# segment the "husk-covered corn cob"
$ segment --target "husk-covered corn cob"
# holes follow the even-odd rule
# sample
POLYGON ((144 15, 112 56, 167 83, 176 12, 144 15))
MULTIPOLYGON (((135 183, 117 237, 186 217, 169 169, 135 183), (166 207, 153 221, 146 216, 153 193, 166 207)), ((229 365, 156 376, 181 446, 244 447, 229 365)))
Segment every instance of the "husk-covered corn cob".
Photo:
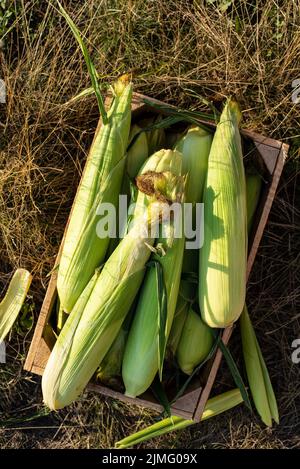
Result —
POLYGON ((74 203, 62 250, 58 273, 57 285, 61 306, 66 312, 70 313, 78 298, 96 269, 104 259, 109 242, 109 236, 100 237, 96 230, 97 224, 101 216, 97 212, 100 204, 109 203, 117 206, 125 165, 125 156, 130 128, 131 116, 131 105, 132 87, 126 78, 120 78, 114 86, 114 99, 110 110, 107 115, 107 122, 103 124, 96 135, 87 160, 83 176, 74 203))
POLYGON ((171 329, 169 338, 168 340, 167 349, 171 354, 171 356, 175 356, 176 352, 182 333, 182 332, 187 316, 191 303, 192 302, 181 294, 183 283, 181 280, 177 302, 171 329))
POLYGON ((202 201, 203 190, 207 172, 209 152, 210 152, 212 141, 212 134, 201 128, 192 126, 188 129, 186 133, 175 146, 175 150, 176 150, 182 153, 182 168, 183 174, 187 174, 187 180, 185 190, 185 202, 194 204, 199 203, 202 201))
POLYGON ((126 235, 106 262, 95 284, 92 277, 93 285, 88 284, 86 288, 90 293, 86 302, 85 290, 83 294, 85 298, 80 297, 64 326, 53 349, 45 370, 42 381, 43 396, 45 404, 52 409, 59 409, 69 404, 79 396, 103 359, 114 341, 131 306, 143 279, 145 266, 151 252, 150 248, 154 241, 151 229, 159 224, 163 219, 166 206, 177 199, 182 190, 182 180, 179 176, 181 169, 181 154, 167 150, 155 155, 146 162, 141 172, 139 184, 139 193, 134 217, 135 221, 126 235), (153 168, 150 175, 148 168, 153 168), (159 168, 159 173, 154 170, 159 168), (84 303, 78 306, 80 302, 84 303))
POLYGON ((241 114, 237 104, 229 99, 220 118, 213 140, 208 162, 208 171, 203 195, 204 207, 204 244, 200 251, 199 274, 199 302, 202 318, 210 327, 221 328, 228 326, 238 319, 242 311, 245 300, 246 285, 247 239, 246 188, 239 125, 241 114))
POLYGON ((11 280, 6 293, 0 304, 0 343, 2 342, 10 331, 22 307, 29 289, 32 279, 31 275, 26 269, 19 268, 15 272, 11 280))
MULTIPOLYGON (((209 327, 201 321, 201 318, 190 308, 185 321, 176 354, 178 363, 182 371, 187 374, 191 374, 196 366, 200 364, 207 356, 213 344, 213 337, 209 327)), ((254 215, 258 201, 261 184, 261 177, 257 174, 252 173, 246 175, 246 188, 247 210, 248 228, 250 229, 252 219, 254 215)))
MULTIPOLYGON (((159 319, 159 303, 160 299, 156 293, 157 289, 156 284, 157 280, 155 266, 148 269, 140 294, 132 325, 128 337, 125 349, 122 368, 122 375, 126 390, 126 395, 132 397, 142 394, 151 384, 155 376, 159 369, 159 334, 160 330, 159 319)), ((168 338, 175 310, 177 299, 180 280, 181 270, 184 248, 184 236, 173 240, 172 245, 167 246, 166 239, 160 238, 158 243, 163 244, 167 254, 161 257, 158 254, 152 255, 152 260, 160 262, 163 270, 163 275, 166 288, 167 300, 167 318, 165 328, 165 337, 168 338)), ((174 229, 171 225, 170 230, 174 229)))
MULTIPOLYGON (((183 154, 183 170, 188 176, 185 191, 185 201, 194 204, 193 217, 193 225, 195 225, 196 215, 195 204, 202 202, 203 189, 207 172, 208 159, 212 141, 212 135, 201 128, 192 126, 174 147, 183 154)), ((195 283, 191 283, 182 279, 180 287, 177 305, 168 343, 168 348, 174 356, 180 340, 181 335, 191 304, 195 301, 196 297, 195 291, 197 288, 195 283)), ((182 271, 188 274, 198 272, 199 253, 199 249, 186 249, 184 255, 182 271)))
POLYGON ((176 357, 180 368, 186 375, 191 375, 195 367, 205 359, 211 350, 213 343, 213 337, 211 329, 203 322, 199 314, 195 312, 193 308, 190 308, 185 321, 179 343, 176 352, 176 357))

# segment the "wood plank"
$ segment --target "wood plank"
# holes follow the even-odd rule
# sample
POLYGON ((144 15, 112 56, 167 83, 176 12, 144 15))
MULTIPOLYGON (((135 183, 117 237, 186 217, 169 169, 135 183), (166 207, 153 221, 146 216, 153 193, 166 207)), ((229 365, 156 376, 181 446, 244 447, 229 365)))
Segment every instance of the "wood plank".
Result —
MULTIPOLYGON (((283 144, 280 149, 275 166, 274 173, 269 187, 268 194, 264 206, 264 208, 259 221, 254 238, 252 239, 252 243, 250 251, 248 256, 247 273, 247 278, 249 277, 259 246, 270 212, 282 172, 285 161, 287 157, 289 145, 283 144)), ((271 154, 267 153, 267 158, 269 158, 271 154)))
MULTIPOLYGON (((220 366, 221 360, 223 354, 219 348, 216 353, 215 358, 208 377, 207 382, 203 390, 199 397, 199 400, 195 408, 195 411, 192 419, 200 423, 202 416, 207 400, 209 399, 210 393, 220 366)), ((226 328, 223 333, 222 338, 225 345, 227 345, 233 331, 234 325, 226 328)))

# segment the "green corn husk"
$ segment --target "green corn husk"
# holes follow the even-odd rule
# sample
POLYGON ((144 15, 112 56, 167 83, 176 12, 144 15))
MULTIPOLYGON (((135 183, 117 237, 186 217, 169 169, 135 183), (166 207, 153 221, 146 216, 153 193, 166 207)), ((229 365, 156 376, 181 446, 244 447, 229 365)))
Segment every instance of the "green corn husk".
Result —
POLYGON ((257 207, 260 195, 262 183, 262 179, 258 173, 250 173, 246 175, 246 190, 247 212, 247 229, 249 234, 253 222, 253 218, 257 207))
MULTIPOLYGON (((135 222, 105 264, 95 284, 92 285, 90 294, 87 301, 80 296, 76 305, 69 316, 53 349, 42 379, 42 386, 44 402, 51 409, 59 409, 69 404, 79 396, 89 381, 111 346, 116 337, 140 287, 144 275, 145 265, 151 253, 150 248, 154 241, 149 230, 164 220, 163 216, 165 208, 170 202, 175 201, 182 190, 182 181, 179 175, 181 170, 181 155, 177 152, 166 150, 150 158, 143 168, 140 176, 138 201, 135 212, 135 222), (143 176, 149 179, 148 168, 154 168, 153 160, 160 171, 151 173, 151 191, 142 194, 143 184, 143 176), (77 304, 81 301, 85 304, 79 308, 77 304)), ((86 289, 91 288, 89 283, 86 289)))
POLYGON ((118 383, 118 379, 121 375, 122 362, 124 354, 125 347, 132 318, 132 314, 129 313, 124 322, 116 338, 101 363, 97 371, 96 375, 98 380, 105 384, 109 386, 116 386, 118 383))
MULTIPOLYGON (((156 293, 157 283, 156 270, 153 265, 148 270, 143 283, 133 321, 128 337, 125 349, 122 368, 122 375, 126 390, 126 395, 132 397, 142 394, 151 384, 160 367, 160 351, 159 338, 160 334, 159 303, 160 299, 156 293)), ((152 255, 152 261, 158 261, 162 267, 167 297, 167 315, 165 329, 165 337, 167 341, 169 335, 175 310, 178 294, 185 240, 183 236, 173 239, 171 244, 168 246, 168 239, 164 238, 159 239, 158 245, 163 244, 166 251, 165 255, 161 257, 157 254, 152 255)), ((170 226, 163 227, 171 232, 174 228, 171 221, 170 226)))
POLYGON ((272 418, 277 423, 279 423, 279 415, 275 396, 267 369, 252 325, 250 319, 246 305, 245 304, 240 320, 240 326, 242 341, 243 353, 249 385, 255 406, 263 422, 270 427, 272 426, 272 418))
POLYGON ((104 259, 109 243, 109 237, 99 237, 96 230, 97 224, 101 216, 97 214, 97 209, 101 203, 111 203, 117 205, 123 177, 125 162, 125 153, 127 148, 131 117, 131 106, 132 86, 124 78, 118 80, 114 87, 115 96, 110 110, 107 115, 107 123, 102 125, 94 140, 80 185, 77 192, 64 242, 58 271, 57 288, 62 307, 67 313, 71 311, 78 298, 92 276, 95 268, 99 266, 104 259))
POLYGON ((245 302, 246 284, 247 249, 247 223, 245 178, 240 134, 238 128, 241 115, 238 105, 234 101, 228 100, 220 118, 214 137, 209 157, 207 177, 204 189, 203 199, 204 203, 204 244, 200 251, 199 274, 199 302, 202 318, 210 327, 219 328, 225 328, 237 320, 241 313, 245 302))
MULTIPOLYGON (((153 438, 161 436, 172 431, 180 430, 198 423, 192 420, 187 420, 183 418, 175 416, 172 416, 154 424, 117 442, 114 446, 119 449, 125 449, 153 438)), ((235 389, 212 398, 207 401, 201 420, 203 421, 216 416, 238 405, 243 402, 243 400, 239 389, 235 389)))
POLYGON ((87 304, 88 301, 100 275, 100 269, 97 269, 94 274, 77 301, 74 307, 56 341, 47 363, 42 379, 42 385, 43 399, 46 405, 51 409, 57 409, 64 406, 60 404, 60 403, 65 391, 61 386, 62 368, 72 349, 74 336, 77 328, 80 321, 82 312, 87 304))
POLYGON ((25 300, 32 280, 32 276, 27 270, 19 268, 15 272, 9 284, 8 289, 3 299, 0 304, 0 343, 3 341, 10 331, 22 307, 25 300))
MULTIPOLYGON (((178 344, 177 354, 176 354, 178 363, 182 371, 187 374, 191 374, 194 368, 204 360, 208 354, 213 344, 213 338, 209 327, 204 324, 196 313, 191 309, 190 309, 183 327, 180 341, 178 344)), ((257 174, 246 174, 247 216, 248 220, 253 218, 257 205, 261 184, 261 177, 257 174)))
POLYGON ((183 174, 188 174, 185 190, 185 202, 194 204, 202 201, 203 190, 207 173, 208 161, 210 151, 212 143, 212 134, 199 127, 190 127, 185 134, 176 145, 174 149, 182 153, 182 160, 183 174))
POLYGON ((190 307, 185 321, 179 343, 176 352, 176 357, 180 368, 186 375, 191 375, 195 367, 201 363, 208 355, 213 345, 214 339, 210 328, 205 324, 197 313, 190 307))
MULTIPOLYGON (((188 312, 191 306, 195 301, 197 297, 197 283, 190 281, 189 279, 185 280, 182 277, 180 284, 178 297, 172 325, 167 345, 169 359, 175 356, 182 332, 186 318, 187 318, 188 312)), ((182 272, 194 274, 193 266, 196 270, 198 266, 196 264, 195 259, 194 250, 185 250, 184 254, 182 272)))
POLYGON ((121 373, 122 361, 124 353, 128 331, 122 326, 116 338, 101 363, 97 371, 96 376, 98 380, 107 385, 111 387, 115 386, 121 373))
MULTIPOLYGON (((212 141, 212 135, 198 127, 191 127, 175 146, 177 150, 182 152, 183 158, 183 171, 188 174, 188 178, 185 190, 185 201, 191 203, 199 203, 202 201, 203 189, 207 172, 208 159, 212 141)), ((190 306, 195 299, 194 291, 196 286, 195 284, 188 285, 187 281, 182 280, 181 282, 178 300, 168 343, 168 349, 174 356, 176 351, 190 306)), ((182 269, 183 273, 195 273, 198 271, 199 253, 199 249, 186 249, 184 255, 183 264, 182 269)), ((195 225, 195 212, 193 215, 193 225, 195 225)))

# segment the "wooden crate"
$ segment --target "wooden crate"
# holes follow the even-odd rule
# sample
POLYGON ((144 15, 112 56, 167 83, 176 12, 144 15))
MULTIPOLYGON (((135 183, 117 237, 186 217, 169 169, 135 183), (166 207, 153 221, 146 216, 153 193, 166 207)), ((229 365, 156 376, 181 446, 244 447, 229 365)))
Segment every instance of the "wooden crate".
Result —
MULTIPOLYGON (((254 151, 258 153, 265 167, 266 181, 264 185, 249 241, 249 247, 247 273, 248 279, 259 246, 283 168, 288 150, 288 145, 276 140, 246 130, 241 133, 246 140, 251 140, 254 144, 254 151)), ((24 369, 38 375, 42 375, 50 354, 50 345, 46 343, 43 335, 57 296, 56 286, 57 274, 54 270, 51 276, 47 290, 24 367, 24 369)), ((184 395, 177 400, 171 407, 172 414, 196 421, 200 421, 206 402, 209 397, 222 357, 222 351, 218 350, 209 364, 209 369, 206 369, 207 380, 205 385, 201 385, 199 379, 195 378, 187 389, 184 395)), ((98 384, 90 383, 88 389, 125 402, 150 408, 159 411, 163 411, 162 407, 148 391, 138 398, 129 398, 119 392, 98 384)), ((156 113, 161 112, 144 102, 145 97, 149 102, 163 106, 163 102, 135 93, 132 102, 133 119, 150 111, 156 113)), ((223 330, 222 339, 226 345, 230 338, 234 325, 223 330)), ((59 262, 59 252, 55 263, 59 262)), ((163 115, 169 112, 164 110, 163 115)))

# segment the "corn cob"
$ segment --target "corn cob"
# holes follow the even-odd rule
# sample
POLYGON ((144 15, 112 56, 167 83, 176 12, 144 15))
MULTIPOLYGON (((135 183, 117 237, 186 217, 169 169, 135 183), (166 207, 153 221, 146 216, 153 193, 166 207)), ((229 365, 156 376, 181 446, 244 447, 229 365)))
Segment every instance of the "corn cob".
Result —
MULTIPOLYGON (((143 283, 133 321, 128 337, 125 349, 122 368, 122 375, 126 390, 126 395, 132 397, 139 395, 145 391, 151 384, 159 368, 159 299, 156 294, 156 272, 155 267, 149 267, 143 283)), ((152 260, 160 262, 162 267, 167 296, 167 319, 165 327, 165 337, 168 338, 174 315, 178 293, 185 240, 183 236, 178 238, 174 238, 168 246, 168 238, 159 238, 158 245, 163 244, 166 251, 165 255, 161 257, 157 254, 152 255, 152 260)), ((168 221, 169 226, 164 226, 165 231, 174 229, 173 223, 168 221)))
POLYGON ((125 153, 127 148, 131 117, 131 106, 132 86, 124 79, 120 79, 114 86, 115 97, 110 110, 107 115, 107 123, 102 125, 95 137, 73 207, 63 246, 58 273, 57 288, 62 307, 67 313, 71 311, 78 298, 92 276, 95 269, 103 261, 109 242, 108 236, 99 238, 96 227, 100 217, 97 213, 97 209, 101 203, 109 202, 117 206, 123 176, 125 161, 125 153))
POLYGON ((180 368, 186 375, 191 375, 195 367, 205 359, 211 350, 213 343, 213 336, 211 330, 201 319, 200 315, 195 312, 192 307, 190 308, 185 321, 179 343, 176 352, 176 357, 180 368))
MULTIPOLYGON (((209 327, 205 325, 199 316, 190 308, 183 326, 181 336, 176 354, 178 363, 182 371, 187 374, 191 374, 194 368, 204 360, 208 354, 212 346, 213 338, 209 327)), ((258 200, 259 192, 257 189, 260 188, 259 182, 261 179, 259 175, 250 174, 246 176, 247 211, 247 217, 252 219, 255 211, 258 200)))
MULTIPOLYGON (((145 265, 151 253, 149 248, 155 240, 149 234, 149 230, 163 219, 164 210, 169 203, 177 199, 179 194, 182 190, 182 180, 178 176, 181 170, 181 157, 179 153, 168 150, 155 155, 146 162, 141 172, 139 184, 140 190, 135 215, 135 222, 129 231, 106 262, 95 284, 92 285, 89 297, 83 307, 75 307, 65 324, 48 362, 42 380, 43 395, 45 404, 52 409, 59 409, 69 404, 79 396, 103 359, 114 341, 131 306, 143 279, 145 265), (149 168, 155 169, 155 165, 161 172, 151 172, 151 183, 149 187, 149 168), (147 177, 147 193, 142 192, 144 182, 143 177, 147 177)), ((82 301, 80 296, 78 302, 82 301)))
MULTIPOLYGON (((148 427, 117 442, 115 447, 119 449, 124 449, 135 445, 156 437, 161 436, 172 431, 180 430, 198 423, 192 420, 187 420, 183 418, 175 416, 172 416, 154 424, 148 427)), ((243 402, 243 399, 239 390, 240 389, 234 389, 214 397, 208 400, 205 407, 201 420, 203 421, 216 416, 238 405, 243 402)))
POLYGON ((203 198, 204 204, 204 244, 200 252, 199 273, 199 303, 203 321, 212 327, 221 328, 228 326, 238 319, 242 311, 245 300, 246 282, 247 247, 247 223, 245 178, 240 135, 238 127, 241 115, 237 103, 229 100, 224 108, 214 136, 208 162, 208 169, 203 198))
POLYGON ((27 270, 19 268, 15 272, 11 280, 7 291, 3 299, 0 304, 0 343, 2 342, 10 331, 22 307, 29 289, 31 283, 32 277, 30 273, 27 270))
POLYGON ((185 134, 176 145, 174 149, 182 153, 182 169, 183 173, 188 175, 185 191, 185 202, 194 204, 199 203, 202 201, 203 190, 207 173, 208 159, 212 141, 212 135, 206 131, 199 127, 190 127, 185 134))
MULTIPOLYGON (((185 190, 185 201, 194 204, 202 202, 203 189, 207 172, 208 158, 212 140, 212 135, 198 127, 191 127, 175 146, 177 150, 182 152, 183 158, 183 171, 188 174, 188 177, 185 190)), ((178 301, 168 343, 168 348, 174 356, 175 354, 189 309, 195 298, 194 290, 196 285, 183 280, 181 282, 178 301)), ((186 249, 184 255, 182 271, 185 273, 194 273, 198 272, 199 249, 186 249)), ((195 209, 193 215, 193 225, 195 225, 195 209)))

